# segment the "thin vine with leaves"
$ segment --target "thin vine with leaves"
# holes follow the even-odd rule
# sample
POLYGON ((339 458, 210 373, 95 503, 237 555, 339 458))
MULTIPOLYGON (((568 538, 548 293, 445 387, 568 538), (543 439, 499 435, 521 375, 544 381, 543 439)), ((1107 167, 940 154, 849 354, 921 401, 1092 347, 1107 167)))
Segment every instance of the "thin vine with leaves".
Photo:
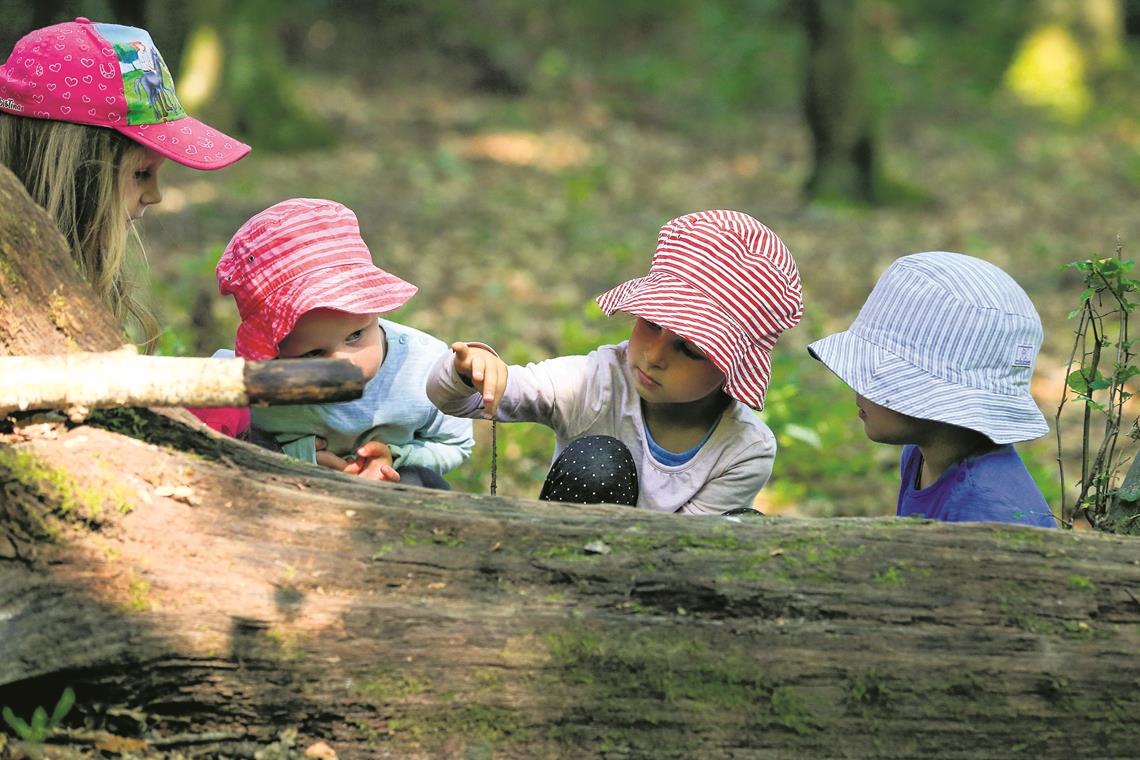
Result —
MULTIPOLYGON (((1084 517, 1093 527, 1104 528, 1108 517, 1117 505, 1119 476, 1128 454, 1119 443, 1126 403, 1133 395, 1127 386, 1140 369, 1133 362, 1135 355, 1129 329, 1129 317, 1136 306, 1135 295, 1140 287, 1140 282, 1130 276, 1136 262, 1122 257, 1122 246, 1118 243, 1114 256, 1073 262, 1067 266, 1081 274, 1085 288, 1080 296, 1080 306, 1069 314, 1069 318, 1078 320, 1073 348, 1066 370, 1066 388, 1056 412, 1057 459, 1061 479, 1062 523, 1069 528, 1077 517, 1084 517), (1062 412, 1069 399, 1082 404, 1080 490, 1075 502, 1068 504, 1065 499, 1065 478, 1061 423, 1062 412)), ((1135 418, 1128 430, 1128 438, 1134 441, 1140 438, 1140 429, 1135 418)))

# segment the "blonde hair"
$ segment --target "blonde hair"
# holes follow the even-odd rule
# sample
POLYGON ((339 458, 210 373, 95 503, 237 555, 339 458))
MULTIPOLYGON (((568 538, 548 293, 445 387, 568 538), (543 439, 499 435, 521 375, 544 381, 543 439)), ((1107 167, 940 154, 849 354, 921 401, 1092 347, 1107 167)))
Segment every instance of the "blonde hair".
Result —
POLYGON ((143 158, 145 148, 112 130, 73 123, 14 116, 0 113, 0 163, 8 167, 24 185, 34 201, 47 210, 68 242, 73 259, 94 290, 124 326, 138 332, 146 351, 152 350, 160 328, 151 311, 134 297, 137 286, 128 273, 128 240, 132 240, 141 254, 142 248, 123 201, 122 184, 131 180, 132 166, 143 158))

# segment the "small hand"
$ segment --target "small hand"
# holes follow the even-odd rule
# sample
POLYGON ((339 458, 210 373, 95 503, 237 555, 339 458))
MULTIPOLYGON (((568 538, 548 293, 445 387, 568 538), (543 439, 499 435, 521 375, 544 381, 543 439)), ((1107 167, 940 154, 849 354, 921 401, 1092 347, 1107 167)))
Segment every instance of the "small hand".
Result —
POLYGON ((393 459, 390 448, 385 444, 375 441, 370 441, 358 448, 356 460, 348 463, 344 472, 361 476, 367 479, 382 481, 397 482, 401 479, 393 466, 393 459))
POLYGON ((319 449, 316 454, 316 463, 321 466, 338 471, 344 472, 351 462, 327 451, 319 449))
POLYGON ((462 377, 469 380, 474 388, 482 393, 485 418, 492 419, 505 391, 508 373, 507 365, 495 354, 482 348, 474 347, 462 342, 456 342, 451 347, 455 354, 454 365, 457 373, 462 377))

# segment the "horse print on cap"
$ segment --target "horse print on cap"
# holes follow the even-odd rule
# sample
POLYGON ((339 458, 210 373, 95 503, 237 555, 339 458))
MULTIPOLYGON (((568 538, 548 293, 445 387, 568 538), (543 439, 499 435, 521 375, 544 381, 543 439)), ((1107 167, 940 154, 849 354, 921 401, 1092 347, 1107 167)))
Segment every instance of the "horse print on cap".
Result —
POLYGON ((105 39, 113 45, 114 53, 118 59, 127 105, 127 123, 132 125, 153 124, 183 118, 186 114, 175 93, 172 76, 148 33, 141 29, 110 24, 95 24, 96 30, 105 39))

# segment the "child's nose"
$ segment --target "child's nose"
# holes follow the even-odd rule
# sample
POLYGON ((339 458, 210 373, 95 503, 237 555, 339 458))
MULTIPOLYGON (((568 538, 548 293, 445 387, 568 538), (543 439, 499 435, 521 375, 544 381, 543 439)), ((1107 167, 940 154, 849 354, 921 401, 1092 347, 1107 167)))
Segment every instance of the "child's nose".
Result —
POLYGON ((157 184, 147 188, 141 199, 143 204, 148 206, 161 203, 163 196, 157 184))
POLYGON ((668 331, 661 330, 645 343, 644 350, 645 357, 648 362, 656 366, 660 366, 666 358, 666 352, 669 345, 668 335, 668 331))

